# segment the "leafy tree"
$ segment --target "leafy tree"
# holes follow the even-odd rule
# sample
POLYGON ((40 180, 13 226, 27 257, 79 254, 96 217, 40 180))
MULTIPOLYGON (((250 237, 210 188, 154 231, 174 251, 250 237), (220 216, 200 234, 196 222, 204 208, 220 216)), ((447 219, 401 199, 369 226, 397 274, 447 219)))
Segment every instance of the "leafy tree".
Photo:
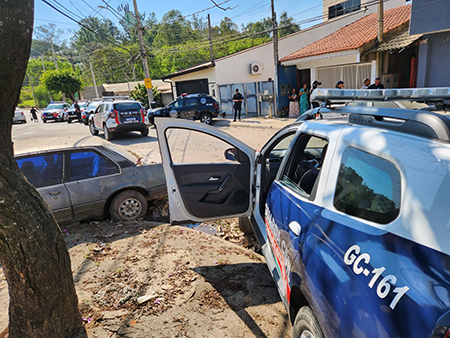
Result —
MULTIPOLYGON (((148 100, 147 90, 144 85, 138 83, 135 89, 130 92, 130 96, 134 99, 140 102, 144 105, 145 109, 149 109, 148 100)), ((157 87, 153 87, 152 90, 154 100, 158 106, 162 105, 161 97, 161 93, 157 90, 157 87)))
POLYGON ((182 15, 180 11, 176 10, 171 10, 163 16, 162 22, 158 25, 158 32, 154 40, 153 47, 157 48, 161 48, 167 46, 171 46, 183 44, 191 39, 192 29, 189 21, 185 19, 182 15))
POLYGON ((278 26, 283 28, 278 29, 278 36, 280 37, 288 35, 296 32, 300 30, 300 26, 294 23, 294 19, 292 17, 288 17, 287 12, 283 11, 279 18, 278 26), (285 26, 287 27, 282 27, 285 26))
POLYGON ((66 243, 51 211, 34 187, 27 181, 15 161, 11 133, 12 119, 27 68, 28 55, 30 51, 34 9, 33 0, 20 0, 12 1, 0 0, 0 11, 2 18, 2 27, 0 31, 0 79, 0 122, 0 165, 2 169, 0 176, 0 261, 5 273, 10 298, 9 309, 9 337, 86 337, 81 320, 66 243))
POLYGON ((74 94, 82 89, 82 82, 80 78, 70 70, 54 70, 45 72, 41 78, 42 82, 48 90, 53 91, 61 91, 73 101, 75 101, 74 94))

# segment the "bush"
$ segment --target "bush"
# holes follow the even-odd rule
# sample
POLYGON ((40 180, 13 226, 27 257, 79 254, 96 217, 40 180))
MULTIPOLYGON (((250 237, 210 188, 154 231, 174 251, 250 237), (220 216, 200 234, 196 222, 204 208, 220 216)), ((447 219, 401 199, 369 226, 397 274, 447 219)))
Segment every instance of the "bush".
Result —
MULTIPOLYGON (((138 83, 135 89, 130 92, 130 96, 134 99, 140 102, 144 105, 145 109, 149 109, 147 90, 144 85, 138 83)), ((152 89, 154 101, 155 101, 157 106, 161 106, 162 105, 161 98, 161 94, 157 89, 157 87, 153 87, 152 89)))

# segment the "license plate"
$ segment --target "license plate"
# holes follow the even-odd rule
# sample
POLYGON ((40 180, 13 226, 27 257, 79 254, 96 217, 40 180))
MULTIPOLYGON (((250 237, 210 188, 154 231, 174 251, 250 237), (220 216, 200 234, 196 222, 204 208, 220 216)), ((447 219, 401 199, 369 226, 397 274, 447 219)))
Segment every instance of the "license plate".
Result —
POLYGON ((126 118, 124 123, 132 123, 137 122, 137 121, 136 117, 128 117, 130 118, 126 118))

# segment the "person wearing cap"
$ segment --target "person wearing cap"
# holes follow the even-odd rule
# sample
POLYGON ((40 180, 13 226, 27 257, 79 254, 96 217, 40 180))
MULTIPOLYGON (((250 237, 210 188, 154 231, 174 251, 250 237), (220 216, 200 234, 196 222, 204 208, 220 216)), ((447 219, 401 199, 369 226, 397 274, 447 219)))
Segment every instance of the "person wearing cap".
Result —
POLYGON ((363 82, 364 85, 363 85, 361 89, 368 89, 370 85, 370 78, 365 78, 363 82))
POLYGON ((342 89, 346 88, 344 86, 344 81, 340 80, 339 80, 336 85, 336 88, 338 89, 342 89))
POLYGON ((384 85, 381 83, 381 79, 377 77, 375 80, 374 84, 372 84, 367 88, 370 89, 385 89, 384 85))

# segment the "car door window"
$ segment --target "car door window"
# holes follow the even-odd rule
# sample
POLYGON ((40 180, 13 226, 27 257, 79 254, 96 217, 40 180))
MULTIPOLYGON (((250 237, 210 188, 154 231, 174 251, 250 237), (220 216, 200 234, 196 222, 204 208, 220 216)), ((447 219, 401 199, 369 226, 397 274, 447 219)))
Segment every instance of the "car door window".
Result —
POLYGON ((186 106, 189 107, 195 106, 199 103, 197 103, 197 98, 190 98, 186 99, 186 106))
POLYGON ((344 152, 340 167, 334 199, 334 205, 336 209, 350 215, 378 223, 385 224, 392 222, 398 216, 400 207, 401 185, 400 174, 397 168, 391 163, 381 158, 354 148, 347 148, 344 152))
POLYGON ((77 152, 72 152, 70 155, 70 181, 74 181, 109 175, 119 173, 119 168, 115 163, 93 151, 81 151, 77 152))
POLYGON ((311 199, 314 199, 314 192, 326 154, 328 146, 328 142, 326 139, 306 134, 302 134, 297 141, 282 175, 281 178, 282 183, 302 195, 311 199))
POLYGON ((47 154, 24 158, 17 159, 18 165, 29 182, 37 188, 60 184, 63 182, 63 157, 62 153, 55 153, 53 154, 47 154))
POLYGON ((179 99, 181 100, 177 100, 172 103, 171 107, 174 108, 182 108, 183 106, 183 100, 179 99))

